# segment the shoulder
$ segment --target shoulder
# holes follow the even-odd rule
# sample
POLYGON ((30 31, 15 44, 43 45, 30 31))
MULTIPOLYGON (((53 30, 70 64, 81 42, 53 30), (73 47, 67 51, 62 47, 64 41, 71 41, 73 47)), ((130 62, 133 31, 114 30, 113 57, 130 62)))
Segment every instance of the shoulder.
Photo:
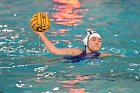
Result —
POLYGON ((84 51, 82 49, 78 48, 72 48, 69 50, 71 50, 73 55, 79 55, 84 51))
POLYGON ((82 49, 78 48, 59 48, 58 50, 58 54, 62 54, 75 55, 73 56, 81 54, 83 51, 82 49))

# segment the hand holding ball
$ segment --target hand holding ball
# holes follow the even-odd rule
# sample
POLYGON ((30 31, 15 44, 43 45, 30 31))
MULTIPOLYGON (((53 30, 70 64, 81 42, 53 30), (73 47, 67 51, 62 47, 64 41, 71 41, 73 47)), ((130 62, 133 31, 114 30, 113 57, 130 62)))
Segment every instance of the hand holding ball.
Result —
POLYGON ((42 12, 38 12, 34 14, 30 19, 30 24, 32 28, 35 32, 44 32, 48 29, 50 25, 50 21, 48 15, 42 12))

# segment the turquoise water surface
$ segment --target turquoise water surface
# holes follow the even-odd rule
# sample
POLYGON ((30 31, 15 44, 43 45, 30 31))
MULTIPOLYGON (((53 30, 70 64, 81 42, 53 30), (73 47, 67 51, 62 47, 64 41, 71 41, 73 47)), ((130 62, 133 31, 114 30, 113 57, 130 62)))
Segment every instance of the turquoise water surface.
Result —
POLYGON ((139 93, 140 77, 140 41, 139 37, 140 27, 140 0, 13 0, 1 0, 0 5, 0 71, 0 93, 66 93, 139 93), (50 63, 50 59, 57 58, 65 55, 55 55, 48 52, 43 43, 37 35, 31 30, 29 22, 30 17, 36 12, 47 12, 50 18, 51 22, 50 28, 46 32, 45 34, 53 44, 57 47, 66 48, 71 47, 84 48, 82 41, 85 35, 87 30, 95 30, 101 35, 102 39, 102 47, 100 51, 114 54, 118 54, 128 56, 127 58, 115 57, 106 57, 101 59, 91 60, 85 60, 78 63, 72 63, 62 60, 51 62, 50 63))

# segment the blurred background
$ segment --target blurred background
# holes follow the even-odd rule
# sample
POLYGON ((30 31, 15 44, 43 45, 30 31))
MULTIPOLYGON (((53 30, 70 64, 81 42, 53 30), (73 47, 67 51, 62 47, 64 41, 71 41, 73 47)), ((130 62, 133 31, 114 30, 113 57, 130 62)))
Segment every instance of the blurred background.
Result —
POLYGON ((140 64, 139 59, 140 61, 140 47, 139 49, 140 43, 139 35, 140 29, 140 0, 74 0, 13 0, 1 0, 0 3, 0 91, 5 91, 5 93, 71 93, 134 93, 139 93, 140 64), (54 63, 46 63, 46 60, 50 58, 57 58, 61 55, 54 55, 48 52, 43 43, 40 39, 32 30, 29 23, 30 17, 36 12, 44 12, 48 13, 51 23, 50 28, 44 33, 56 47, 66 48, 64 47, 72 47, 85 48, 81 40, 85 37, 86 31, 91 30, 95 30, 101 35, 102 39, 102 45, 101 52, 106 52, 114 54, 118 54, 128 56, 128 58, 119 58, 115 57, 105 58, 98 60, 86 61, 75 64, 67 63, 69 64, 61 63, 61 61, 54 63), (67 85, 72 88, 64 88, 62 81, 65 80, 75 80, 74 78, 79 81, 65 81, 67 85), (80 80, 84 76, 90 76, 85 80, 80 80), (76 82, 69 85, 67 82, 76 82), (51 76, 46 78, 45 75, 51 76), (69 73, 72 76, 68 77, 69 73), (82 76, 80 78, 76 75, 82 76), (78 91, 84 91, 82 92, 76 92, 78 91))

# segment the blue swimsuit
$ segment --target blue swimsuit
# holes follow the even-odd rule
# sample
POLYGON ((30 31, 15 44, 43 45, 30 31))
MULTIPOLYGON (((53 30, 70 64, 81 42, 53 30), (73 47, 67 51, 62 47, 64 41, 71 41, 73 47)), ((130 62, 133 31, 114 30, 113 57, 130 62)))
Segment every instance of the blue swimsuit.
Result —
POLYGON ((62 58, 72 61, 70 62, 79 62, 86 59, 99 59, 101 53, 97 52, 92 52, 88 54, 86 54, 86 51, 83 51, 80 55, 74 56, 67 56, 62 58))

